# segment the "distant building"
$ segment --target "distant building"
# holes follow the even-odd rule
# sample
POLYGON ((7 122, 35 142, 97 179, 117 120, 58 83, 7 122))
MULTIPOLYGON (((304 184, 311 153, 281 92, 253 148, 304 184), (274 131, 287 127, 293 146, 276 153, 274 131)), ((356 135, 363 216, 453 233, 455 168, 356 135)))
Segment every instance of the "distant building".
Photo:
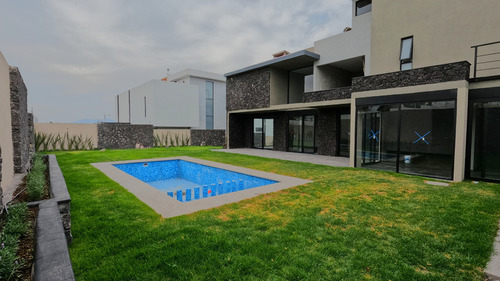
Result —
POLYGON ((225 129, 225 119, 226 115, 225 108, 225 77, 218 74, 191 69, 187 69, 160 80, 152 80, 134 88, 117 95, 115 117, 119 123, 142 124, 150 124, 157 128, 180 128, 205 130, 220 129, 225 129))
POLYGON ((500 1, 436 0, 403 1, 390 0, 352 0, 352 25, 339 34, 315 42, 311 48, 289 54, 282 52, 275 54, 270 60, 227 73, 227 97, 228 125, 226 142, 230 148, 250 147, 264 149, 349 157, 351 166, 413 174, 460 181, 466 178, 500 181, 500 144, 498 140, 500 123, 500 27, 498 20, 500 1))

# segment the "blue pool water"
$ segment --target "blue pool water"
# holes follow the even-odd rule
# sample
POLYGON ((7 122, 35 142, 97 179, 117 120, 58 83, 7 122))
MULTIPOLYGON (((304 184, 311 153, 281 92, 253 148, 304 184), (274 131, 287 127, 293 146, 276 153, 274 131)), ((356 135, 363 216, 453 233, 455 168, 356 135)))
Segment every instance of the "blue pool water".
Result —
POLYGON ((181 160, 169 160, 165 161, 159 161, 122 164, 115 164, 114 166, 130 175, 135 177, 164 192, 182 202, 186 202, 190 201, 248 189, 276 183, 275 181, 235 172, 181 160))

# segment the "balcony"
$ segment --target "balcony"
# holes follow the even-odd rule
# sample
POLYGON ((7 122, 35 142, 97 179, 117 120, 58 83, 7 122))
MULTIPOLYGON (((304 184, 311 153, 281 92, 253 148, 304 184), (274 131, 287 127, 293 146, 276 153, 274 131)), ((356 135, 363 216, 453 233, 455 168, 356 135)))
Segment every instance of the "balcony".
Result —
POLYGON ((500 41, 496 41, 498 42, 493 42, 474 46, 470 47, 474 49, 474 56, 473 71, 472 75, 471 80, 476 81, 496 79, 500 79, 500 41))

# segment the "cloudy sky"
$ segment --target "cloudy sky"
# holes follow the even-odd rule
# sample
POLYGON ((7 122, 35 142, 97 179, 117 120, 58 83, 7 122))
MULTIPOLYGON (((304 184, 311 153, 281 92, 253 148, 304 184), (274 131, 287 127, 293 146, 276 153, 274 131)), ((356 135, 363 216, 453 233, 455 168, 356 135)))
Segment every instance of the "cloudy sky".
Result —
POLYGON ((204 1, 184 0, 180 1, 154 0, 133 1, 129 0, 90 0, 82 1, 54 0, 34 1, 0 1, 0 50, 10 65, 19 67, 28 89, 30 112, 31 108, 40 122, 72 122, 83 119, 114 118, 114 99, 117 94, 150 80, 165 77, 169 68, 171 74, 187 68, 193 68, 222 74, 270 59, 271 54, 285 49, 292 52, 312 46, 314 41, 339 33, 351 23, 351 0, 218 0, 204 1))

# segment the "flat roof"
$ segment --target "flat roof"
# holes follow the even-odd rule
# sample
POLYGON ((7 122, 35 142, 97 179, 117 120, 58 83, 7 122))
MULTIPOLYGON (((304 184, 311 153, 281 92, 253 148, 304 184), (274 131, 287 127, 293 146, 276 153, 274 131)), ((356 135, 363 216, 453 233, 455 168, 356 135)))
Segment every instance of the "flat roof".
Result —
POLYGON ((291 70, 297 69, 309 66, 311 66, 314 61, 319 60, 320 55, 306 50, 302 50, 294 53, 277 58, 266 61, 261 63, 250 66, 231 72, 225 74, 224 76, 228 77, 253 70, 269 66, 272 66, 280 69, 291 70))
POLYGON ((211 72, 204 71, 200 70, 187 68, 179 72, 167 76, 169 82, 170 81, 174 81, 179 80, 186 77, 195 77, 203 79, 214 80, 224 82, 226 81, 226 79, 223 75, 211 72))

